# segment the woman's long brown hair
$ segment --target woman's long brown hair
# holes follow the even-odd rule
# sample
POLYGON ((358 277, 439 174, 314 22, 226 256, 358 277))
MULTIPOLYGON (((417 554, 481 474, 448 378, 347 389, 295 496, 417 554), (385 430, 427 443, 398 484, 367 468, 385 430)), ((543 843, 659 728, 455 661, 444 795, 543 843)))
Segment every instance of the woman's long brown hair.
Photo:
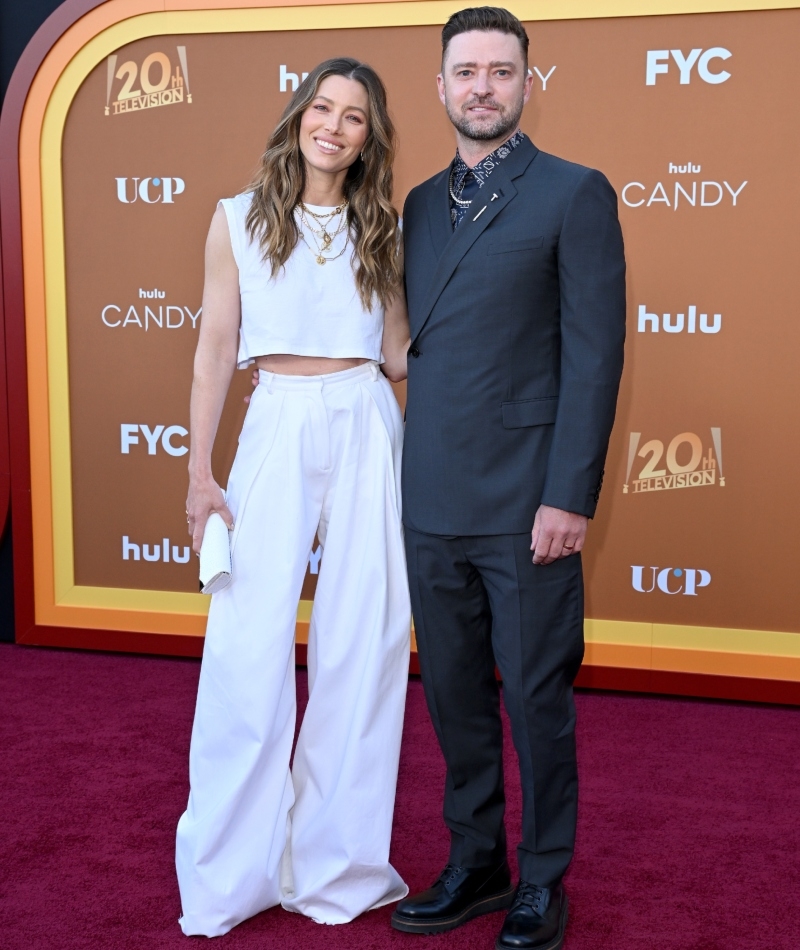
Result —
POLYGON ((371 310, 376 297, 385 308, 397 292, 402 278, 398 246, 398 215, 392 204, 395 129, 388 113, 385 88, 377 73, 369 66, 351 58, 334 58, 319 64, 299 85, 270 138, 257 170, 249 186, 254 194, 245 225, 253 241, 258 241, 265 261, 270 261, 273 278, 287 261, 300 238, 294 211, 301 199, 306 179, 305 164, 299 145, 299 132, 302 115, 316 97, 320 83, 328 76, 341 76, 359 82, 367 91, 369 102, 369 133, 360 157, 349 167, 344 184, 344 195, 348 202, 348 222, 354 245, 353 263, 358 293, 365 308, 371 310))

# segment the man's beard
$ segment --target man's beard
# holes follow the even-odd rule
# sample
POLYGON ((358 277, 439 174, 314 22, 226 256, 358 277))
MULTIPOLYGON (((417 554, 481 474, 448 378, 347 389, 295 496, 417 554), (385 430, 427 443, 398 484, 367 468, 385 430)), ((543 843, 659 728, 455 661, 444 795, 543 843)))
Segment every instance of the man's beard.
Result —
POLYGON ((448 116, 455 127, 464 137, 477 141, 490 141, 508 138, 518 127, 524 104, 521 96, 511 112, 507 112, 501 105, 490 98, 472 100, 463 107, 463 111, 457 112, 451 105, 449 100, 445 95, 445 105, 448 116), (494 107, 497 111, 494 121, 488 123, 484 120, 470 118, 466 110, 478 104, 494 107))

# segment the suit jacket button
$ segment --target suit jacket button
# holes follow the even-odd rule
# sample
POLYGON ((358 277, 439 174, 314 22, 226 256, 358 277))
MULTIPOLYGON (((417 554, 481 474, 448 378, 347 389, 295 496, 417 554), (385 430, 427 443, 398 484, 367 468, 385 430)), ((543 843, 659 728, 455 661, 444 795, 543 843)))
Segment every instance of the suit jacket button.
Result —
POLYGON ((409 349, 408 354, 414 358, 418 358, 420 356, 420 352, 416 345, 412 345, 409 349))

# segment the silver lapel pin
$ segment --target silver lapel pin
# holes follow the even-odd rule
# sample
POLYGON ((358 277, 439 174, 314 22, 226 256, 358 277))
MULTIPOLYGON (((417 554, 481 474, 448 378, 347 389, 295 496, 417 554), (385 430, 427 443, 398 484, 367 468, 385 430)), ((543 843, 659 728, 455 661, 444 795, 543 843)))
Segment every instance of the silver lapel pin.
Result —
POLYGON ((494 201, 495 200, 499 197, 497 193, 493 193, 492 197, 490 200, 490 201, 494 201))
POLYGON ((473 219, 473 221, 477 221, 477 220, 485 210, 486 210, 487 206, 484 206, 477 214, 473 219))

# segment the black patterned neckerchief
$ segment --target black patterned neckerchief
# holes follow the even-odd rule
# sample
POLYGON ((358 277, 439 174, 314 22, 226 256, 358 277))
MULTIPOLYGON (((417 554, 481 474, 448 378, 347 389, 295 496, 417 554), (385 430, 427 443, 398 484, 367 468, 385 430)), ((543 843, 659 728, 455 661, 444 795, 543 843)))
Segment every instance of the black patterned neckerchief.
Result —
POLYGON ((470 210, 470 206, 462 206, 453 200, 453 195, 463 201, 472 201, 484 184, 486 180, 499 163, 503 159, 527 137, 520 129, 513 136, 470 169, 457 151, 449 178, 449 200, 452 226, 455 230, 470 210))

